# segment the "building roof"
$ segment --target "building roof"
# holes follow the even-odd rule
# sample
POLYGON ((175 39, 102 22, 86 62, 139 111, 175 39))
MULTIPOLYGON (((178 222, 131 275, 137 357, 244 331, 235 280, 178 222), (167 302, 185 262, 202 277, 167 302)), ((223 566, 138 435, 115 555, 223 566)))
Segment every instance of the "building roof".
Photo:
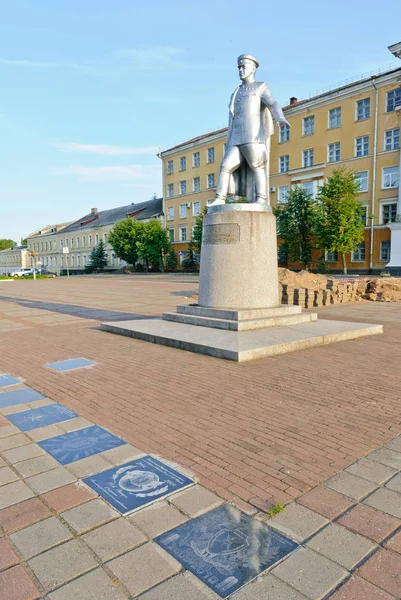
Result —
POLYGON ((91 213, 86 214, 63 229, 63 233, 67 233, 71 231, 83 230, 95 227, 100 227, 113 224, 129 216, 134 217, 139 220, 148 219, 152 217, 156 217, 162 215, 163 205, 162 198, 158 198, 140 203, 103 210, 98 212, 97 209, 92 209, 91 213))
POLYGON ((35 231, 26 236, 27 239, 30 238, 38 236, 47 236, 47 235, 59 232, 60 230, 69 225, 73 222, 69 221, 68 222, 60 223, 52 225, 46 225, 35 231))
POLYGON ((0 251, 1 252, 19 251, 23 250, 27 250, 27 246, 25 245, 18 245, 20 246, 15 246, 1 250, 0 251))
POLYGON ((161 153, 163 156, 164 152, 169 152, 173 150, 177 149, 188 144, 195 143, 202 140, 202 139, 227 132, 227 127, 217 130, 195 137, 170 148, 169 148, 161 153))

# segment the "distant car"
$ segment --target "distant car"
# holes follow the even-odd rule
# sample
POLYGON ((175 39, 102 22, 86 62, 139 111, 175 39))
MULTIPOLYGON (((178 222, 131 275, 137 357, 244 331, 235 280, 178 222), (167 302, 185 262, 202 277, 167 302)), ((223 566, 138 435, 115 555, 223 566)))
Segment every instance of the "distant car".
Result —
POLYGON ((38 274, 45 275, 49 277, 55 277, 58 275, 54 272, 50 271, 46 268, 42 267, 41 269, 36 269, 36 273, 38 274))
POLYGON ((20 268, 10 273, 10 276, 13 277, 21 277, 29 275, 32 275, 34 271, 32 268, 20 268))

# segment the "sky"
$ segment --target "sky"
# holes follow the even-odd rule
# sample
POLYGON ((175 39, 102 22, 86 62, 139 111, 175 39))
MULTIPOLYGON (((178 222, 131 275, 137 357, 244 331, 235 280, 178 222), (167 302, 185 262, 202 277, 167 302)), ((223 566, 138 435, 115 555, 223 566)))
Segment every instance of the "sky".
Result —
POLYGON ((325 2, 321 0, 273 2, 258 0, 251 2, 213 0, 34 0, 0 0, 0 236, 18 241, 41 226, 78 219, 95 207, 100 210, 143 201, 162 194, 161 162, 156 153, 191 138, 227 126, 229 96, 238 84, 236 57, 243 52, 254 55, 260 63, 256 79, 268 82, 274 96, 282 106, 288 104, 290 97, 306 98, 325 89, 384 67, 401 66, 388 50, 388 45, 401 41, 401 0, 389 0, 380 8, 377 0, 325 2))

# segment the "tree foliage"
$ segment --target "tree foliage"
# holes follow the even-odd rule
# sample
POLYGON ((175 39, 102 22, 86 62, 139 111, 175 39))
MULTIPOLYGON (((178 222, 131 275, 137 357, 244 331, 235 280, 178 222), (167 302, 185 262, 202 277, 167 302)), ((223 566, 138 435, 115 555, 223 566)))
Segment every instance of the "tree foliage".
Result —
POLYGON ((116 256, 122 260, 134 266, 138 259, 138 251, 137 242, 140 241, 143 233, 143 223, 132 218, 125 218, 114 225, 113 229, 108 236, 108 240, 113 249, 116 256))
POLYGON ((5 239, 0 239, 0 251, 3 250, 11 248, 17 246, 17 242, 13 241, 14 240, 3 238, 5 239))
POLYGON ((107 252, 106 254, 105 247, 103 241, 99 241, 99 242, 93 249, 90 255, 90 260, 89 264, 85 267, 85 271, 91 273, 96 272, 102 272, 107 265, 108 261, 107 252))
POLYGON ((182 266, 184 270, 188 272, 192 272, 197 271, 197 264, 195 260, 194 253, 193 245, 189 244, 188 250, 186 256, 186 257, 182 262, 182 266))
POLYGON ((201 250, 202 241, 203 221, 204 216, 207 214, 208 208, 204 207, 199 216, 196 217, 195 224, 192 235, 192 240, 193 246, 197 252, 201 250))
POLYGON ((345 255, 355 250, 357 246, 363 239, 364 224, 361 219, 363 209, 357 200, 360 189, 360 182, 356 180, 353 172, 344 168, 338 168, 333 171, 332 175, 328 177, 324 185, 320 188, 317 199, 316 235, 321 249, 330 252, 336 252, 342 256, 344 274, 347 270, 345 255))
POLYGON ((177 268, 178 262, 178 258, 176 253, 174 249, 171 247, 168 253, 167 258, 167 265, 171 270, 175 270, 177 268))
POLYGON ((147 222, 142 224, 143 228, 141 238, 136 243, 139 257, 145 260, 147 271, 149 267, 149 263, 159 266, 164 270, 164 258, 170 248, 170 242, 167 230, 163 227, 158 219, 154 218, 147 222))

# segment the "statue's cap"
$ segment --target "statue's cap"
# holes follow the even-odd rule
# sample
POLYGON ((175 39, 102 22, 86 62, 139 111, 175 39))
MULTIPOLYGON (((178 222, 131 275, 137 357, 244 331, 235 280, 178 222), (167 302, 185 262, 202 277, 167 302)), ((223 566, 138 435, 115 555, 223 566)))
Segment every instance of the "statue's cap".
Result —
POLYGON ((238 65, 242 60, 249 60, 255 63, 256 67, 259 67, 259 63, 256 58, 248 54, 242 54, 238 57, 237 62, 238 65))

